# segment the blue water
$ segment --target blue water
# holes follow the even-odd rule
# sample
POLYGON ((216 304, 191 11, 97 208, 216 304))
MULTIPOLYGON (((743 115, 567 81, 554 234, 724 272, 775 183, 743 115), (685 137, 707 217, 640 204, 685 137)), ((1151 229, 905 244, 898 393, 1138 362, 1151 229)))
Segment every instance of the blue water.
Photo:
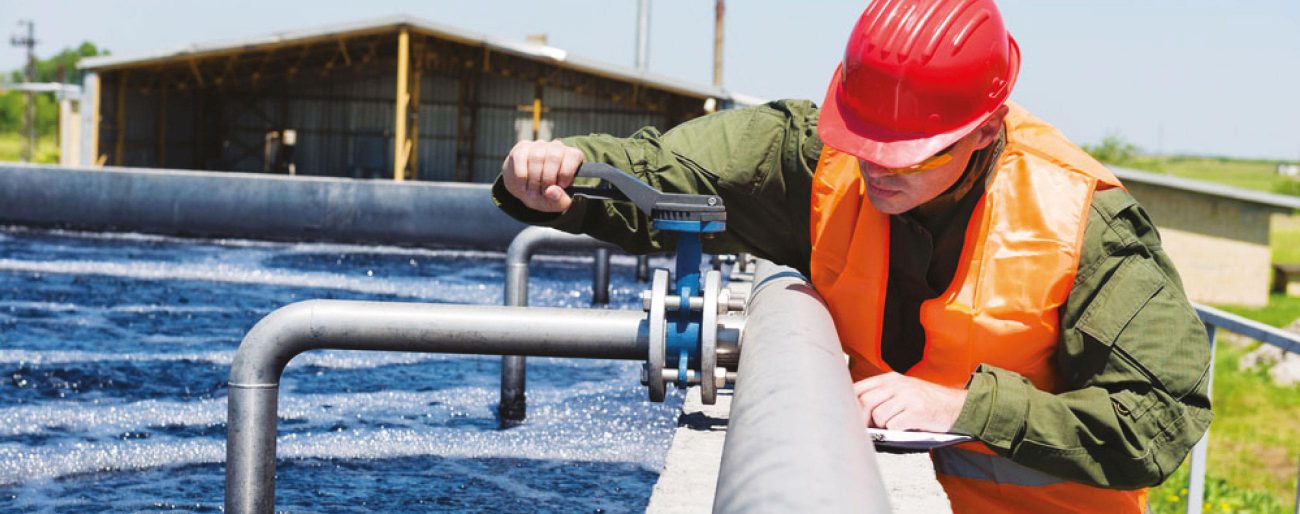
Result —
MULTIPOLYGON (((502 299, 503 255, 498 253, 319 244, 268 243, 237 240, 202 240, 0 228, 0 511, 217 511, 223 500, 226 381, 231 359, 244 333, 261 317, 284 304, 311 298, 498 304, 502 299)), ((643 510, 663 462, 681 400, 674 396, 665 404, 647 403, 636 363, 569 359, 529 359, 529 421, 521 427, 501 431, 495 418, 500 358, 396 353, 317 351, 298 356, 284 373, 281 387, 277 508, 293 512, 352 511, 615 512, 643 510)), ((531 305, 589 308, 590 260, 579 257, 535 257, 529 296, 531 305)), ((632 281, 632 259, 614 259, 610 308, 635 308, 644 285, 632 281)))

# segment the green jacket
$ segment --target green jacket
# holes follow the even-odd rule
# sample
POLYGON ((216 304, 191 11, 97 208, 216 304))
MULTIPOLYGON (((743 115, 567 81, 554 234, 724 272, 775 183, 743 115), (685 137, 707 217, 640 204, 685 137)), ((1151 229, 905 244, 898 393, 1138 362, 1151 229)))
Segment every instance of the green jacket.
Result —
MULTIPOLYGON (((1056 356, 1067 391, 1056 395, 1036 389, 1020 374, 986 365, 978 367, 968 385, 968 398, 952 431, 972 435, 1013 461, 1060 477, 1102 487, 1129 489, 1158 484, 1173 472, 1208 427, 1212 416, 1207 391, 1210 354, 1205 330, 1186 297, 1179 278, 1148 215, 1126 191, 1115 189, 1095 193, 1075 283, 1060 312, 1061 340, 1056 356)), ((753 108, 725 111, 687 122, 664 134, 646 127, 629 138, 595 135, 569 138, 563 141, 582 150, 587 161, 607 162, 664 191, 720 195, 728 208, 727 232, 704 243, 709 253, 747 252, 807 272, 810 258, 809 213, 811 180, 822 146, 816 132, 818 109, 809 101, 780 101, 753 108)), ((628 202, 576 200, 563 215, 532 211, 508 194, 499 179, 492 190, 495 201, 506 212, 520 221, 596 236, 637 254, 670 249, 642 215, 628 202)))

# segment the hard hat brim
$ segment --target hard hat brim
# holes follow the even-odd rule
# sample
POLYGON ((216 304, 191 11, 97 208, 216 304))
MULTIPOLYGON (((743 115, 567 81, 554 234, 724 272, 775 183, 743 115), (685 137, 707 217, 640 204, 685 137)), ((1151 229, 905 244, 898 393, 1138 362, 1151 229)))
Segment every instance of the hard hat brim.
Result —
MULTIPOLYGON (((961 126, 951 130, 934 134, 897 132, 857 119, 852 112, 844 108, 840 98, 843 93, 841 86, 841 69, 837 66, 831 81, 819 116, 818 133, 823 142, 835 149, 887 168, 907 168, 920 163, 969 134, 987 121, 1000 105, 995 105, 992 109, 961 126)), ((1008 37, 1013 55, 1010 60, 1009 79, 1006 89, 1008 96, 1018 75, 1020 56, 1015 40, 1008 37)))

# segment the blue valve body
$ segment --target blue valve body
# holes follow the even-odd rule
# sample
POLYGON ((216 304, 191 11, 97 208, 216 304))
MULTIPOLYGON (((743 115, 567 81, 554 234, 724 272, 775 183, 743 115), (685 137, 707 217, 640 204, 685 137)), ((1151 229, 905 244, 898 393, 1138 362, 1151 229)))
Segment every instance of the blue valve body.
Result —
POLYGON ((664 313, 672 327, 667 333, 665 367, 674 367, 678 370, 677 385, 684 388, 688 385, 688 371, 692 365, 698 367, 700 360, 701 326, 702 313, 690 311, 690 298, 704 289, 699 268, 702 258, 701 234, 721 232, 725 229, 725 223, 720 221, 708 221, 654 220, 653 225, 656 229, 676 234, 676 260, 674 290, 669 293, 679 295, 679 309, 664 313))

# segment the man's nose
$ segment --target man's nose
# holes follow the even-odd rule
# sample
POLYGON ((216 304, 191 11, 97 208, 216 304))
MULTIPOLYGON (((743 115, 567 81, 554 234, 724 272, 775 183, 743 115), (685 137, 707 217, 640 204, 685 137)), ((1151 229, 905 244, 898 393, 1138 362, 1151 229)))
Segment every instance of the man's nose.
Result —
POLYGON ((859 159, 859 167, 861 172, 865 177, 873 179, 892 174, 892 170, 878 165, 865 160, 859 159))

